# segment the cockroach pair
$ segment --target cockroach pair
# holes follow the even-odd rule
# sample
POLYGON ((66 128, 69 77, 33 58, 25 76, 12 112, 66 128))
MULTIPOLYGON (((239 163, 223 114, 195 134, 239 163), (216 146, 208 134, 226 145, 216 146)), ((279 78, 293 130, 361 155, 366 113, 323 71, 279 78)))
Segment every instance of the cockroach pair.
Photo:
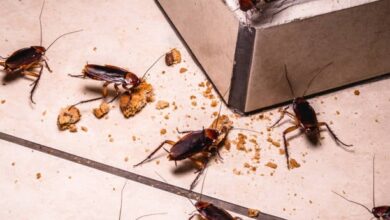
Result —
POLYGON ((10 56, 5 58, 1 57, 4 61, 0 61, 0 65, 4 67, 4 71, 8 74, 21 74, 25 76, 29 76, 36 77, 36 80, 32 83, 33 87, 30 92, 30 98, 31 102, 35 104, 33 97, 34 92, 37 87, 43 71, 43 68, 46 67, 49 72, 52 72, 47 62, 47 58, 45 56, 46 53, 55 42, 61 38, 67 35, 82 31, 83 30, 79 30, 63 34, 58 37, 46 48, 42 46, 42 24, 41 19, 44 7, 45 2, 44 0, 41 9, 39 18, 40 26, 40 46, 33 46, 20 49, 11 54, 10 56), (40 68, 39 73, 35 71, 36 68, 40 68))
POLYGON ((147 70, 144 74, 142 78, 140 78, 135 74, 123 68, 111 65, 105 65, 89 64, 85 65, 82 71, 82 75, 75 75, 69 74, 69 76, 79 78, 88 78, 93 80, 102 81, 104 82, 102 92, 102 96, 97 98, 81 101, 73 105, 74 106, 85 103, 102 99, 106 98, 108 95, 108 86, 113 83, 116 93, 115 97, 109 102, 112 102, 122 94, 120 91, 119 86, 122 86, 123 89, 128 92, 131 92, 132 89, 136 87, 141 83, 148 72, 163 56, 160 56, 147 70))
POLYGON ((271 128, 275 127, 284 117, 286 115, 294 120, 294 125, 288 128, 283 131, 283 137, 285 153, 287 161, 287 166, 290 170, 289 154, 288 149, 288 143, 286 139, 286 135, 291 132, 299 128, 304 132, 311 142, 315 144, 319 141, 320 127, 325 126, 338 145, 339 143, 346 147, 350 147, 353 145, 346 144, 339 139, 331 129, 329 125, 325 122, 319 122, 317 119, 316 113, 314 109, 310 104, 304 97, 310 86, 316 77, 327 67, 333 63, 329 63, 318 71, 310 81, 306 89, 301 97, 296 97, 293 90, 291 83, 288 77, 287 67, 288 66, 284 65, 285 75, 287 81, 292 95, 294 98, 292 104, 294 114, 286 110, 291 106, 288 106, 281 111, 281 115, 279 119, 271 126, 271 128))
POLYGON ((364 208, 374 216, 373 218, 384 220, 390 220, 390 206, 376 206, 375 203, 375 157, 374 155, 373 162, 373 207, 371 210, 366 206, 360 203, 350 200, 344 196, 338 193, 334 192, 332 192, 336 194, 347 201, 361 206, 364 208))

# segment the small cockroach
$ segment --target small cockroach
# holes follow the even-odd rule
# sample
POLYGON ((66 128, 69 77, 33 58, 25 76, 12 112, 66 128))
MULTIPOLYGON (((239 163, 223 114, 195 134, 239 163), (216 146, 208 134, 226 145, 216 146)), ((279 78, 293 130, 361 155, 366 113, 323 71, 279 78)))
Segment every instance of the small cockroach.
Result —
POLYGON ((1 57, 4 61, 0 61, 0 65, 4 67, 4 71, 8 74, 15 74, 19 73, 25 76, 29 76, 36 77, 36 80, 32 83, 33 87, 30 92, 30 98, 31 102, 35 104, 33 97, 34 92, 42 75, 43 67, 46 67, 49 72, 52 72, 47 62, 47 58, 45 56, 46 53, 55 42, 59 39, 67 35, 82 31, 83 30, 79 30, 63 34, 58 37, 46 48, 42 46, 42 24, 41 19, 44 7, 45 1, 43 1, 39 18, 40 26, 40 46, 33 46, 20 49, 11 54, 10 56, 5 58, 1 57), (39 73, 34 72, 35 68, 40 68, 39 73))
POLYGON ((328 130, 337 143, 339 143, 347 147, 353 146, 346 144, 339 139, 331 129, 329 125, 325 122, 318 122, 315 110, 304 97, 314 79, 327 67, 333 63, 328 63, 325 67, 321 68, 319 72, 311 79, 306 89, 301 97, 296 97, 293 90, 291 83, 288 77, 287 68, 284 64, 285 76, 287 81, 292 95, 294 98, 292 104, 294 114, 287 111, 290 106, 288 106, 281 111, 281 117, 269 128, 272 128, 278 124, 284 117, 286 114, 294 120, 294 125, 284 130, 283 133, 284 146, 287 162, 287 166, 289 170, 290 168, 289 156, 288 149, 288 143, 286 139, 286 135, 291 132, 299 128, 301 128, 307 136, 312 142, 317 143, 319 139, 320 127, 325 126, 328 130))
MULTIPOLYGON (((196 209, 199 212, 196 214, 194 214, 188 219, 191 220, 195 217, 198 217, 199 219, 206 220, 243 220, 239 217, 233 217, 230 213, 223 209, 213 204, 208 202, 202 201, 203 188, 206 176, 206 173, 202 184, 200 195, 200 196, 196 203, 194 203, 188 198, 191 203, 196 209)), ((191 188, 190 191, 192 190, 191 188)))
POLYGON ((148 72, 164 55, 158 58, 147 70, 144 74, 142 78, 139 77, 133 73, 123 68, 111 65, 105 65, 89 64, 85 65, 82 71, 82 75, 76 75, 68 74, 69 76, 79 78, 87 78, 99 81, 104 81, 102 92, 102 97, 95 98, 87 100, 81 101, 71 106, 75 106, 80 104, 89 102, 94 101, 108 97, 108 88, 107 90, 108 85, 113 84, 116 92, 116 96, 109 102, 112 102, 119 97, 121 93, 119 87, 120 85, 126 91, 131 92, 131 90, 139 85, 142 81, 148 72))
POLYGON ((364 208, 373 215, 374 215, 374 218, 384 220, 390 220, 390 206, 377 206, 376 208, 375 201, 375 157, 374 155, 373 162, 373 207, 371 211, 367 206, 366 206, 360 203, 350 200, 342 195, 333 191, 332 192, 349 202, 362 206, 364 208))

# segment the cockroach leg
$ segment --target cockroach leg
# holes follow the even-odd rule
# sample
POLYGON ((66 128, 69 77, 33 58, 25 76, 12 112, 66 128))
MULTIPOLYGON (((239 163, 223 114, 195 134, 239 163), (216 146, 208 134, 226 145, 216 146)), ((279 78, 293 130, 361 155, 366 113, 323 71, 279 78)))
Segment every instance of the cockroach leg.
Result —
POLYGON ((43 60, 45 64, 45 66, 50 73, 52 73, 52 71, 48 64, 46 60, 43 60))
POLYGON ((6 67, 5 66, 5 62, 4 61, 0 61, 0 66, 6 67))
POLYGON ((80 104, 82 104, 95 101, 98 100, 106 98, 103 96, 101 97, 95 98, 87 100, 84 100, 70 106, 69 108, 71 108, 80 104))
POLYGON ((187 220, 191 220, 195 217, 196 217, 201 220, 207 220, 205 219, 199 214, 194 214, 187 220))
POLYGON ((111 99, 108 103, 112 103, 114 101, 121 95, 123 94, 119 92, 120 93, 118 93, 114 96, 115 97, 111 99))
POLYGON ((107 89, 108 85, 112 82, 106 82, 103 84, 102 93, 103 97, 107 97, 108 95, 108 87, 107 89))
POLYGON ((37 78, 34 82, 33 87, 30 92, 30 99, 33 104, 35 104, 35 102, 33 100, 33 96, 35 89, 36 89, 41 77, 43 70, 43 66, 41 66, 41 68, 37 78))
MULTIPOLYGON (((26 76, 39 77, 39 74, 34 72, 28 71, 23 71, 22 74, 26 76)), ((41 67, 43 66, 38 66, 41 67)), ((34 82, 33 85, 35 82, 34 80, 34 82)))
POLYGON ((86 78, 86 76, 84 75, 76 75, 68 74, 68 76, 76 78, 86 78))
POLYGON ((341 144, 346 147, 351 147, 354 145, 350 144, 346 144, 339 139, 330 127, 326 122, 318 122, 318 126, 320 127, 321 126, 326 126, 326 127, 330 133, 332 137, 336 140, 336 142, 341 144))
POLYGON ((170 140, 166 140, 160 144, 155 150, 142 161, 139 163, 133 166, 134 167, 136 167, 142 164, 147 161, 156 153, 162 148, 164 144, 174 145, 175 143, 175 142, 170 140))
POLYGON ((280 122, 284 117, 286 113, 290 115, 292 113, 290 113, 286 110, 290 107, 288 106, 284 108, 281 112, 280 118, 271 126, 268 128, 272 128, 279 124, 280 122))
POLYGON ((299 128, 299 125, 295 125, 290 127, 285 130, 284 129, 283 136, 285 152, 286 156, 287 164, 288 169, 290 169, 289 156, 288 147, 288 143, 286 139, 286 134, 287 134, 299 128))

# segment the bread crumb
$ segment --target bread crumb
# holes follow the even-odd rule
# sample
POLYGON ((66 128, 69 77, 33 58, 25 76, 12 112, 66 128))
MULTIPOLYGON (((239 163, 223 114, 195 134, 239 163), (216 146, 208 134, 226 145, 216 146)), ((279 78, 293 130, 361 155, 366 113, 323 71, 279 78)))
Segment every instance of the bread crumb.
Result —
POLYGON ((211 103, 211 107, 216 107, 218 104, 219 103, 215 100, 214 99, 211 103))
POLYGON ((147 83, 144 80, 141 84, 136 87, 132 89, 131 93, 127 92, 123 94, 120 98, 120 108, 123 114, 126 118, 133 116, 143 108, 148 102, 152 102, 154 99, 153 89, 152 85, 147 83))
POLYGON ((42 112, 42 116, 45 116, 47 112, 46 110, 42 112))
POLYGON ((247 136, 241 133, 239 133, 237 139, 237 147, 236 145, 237 150, 243 151, 247 151, 245 146, 246 142, 247 136))
POLYGON ((100 108, 94 108, 93 110, 93 114, 94 114, 96 118, 100 119, 106 115, 109 111, 110 109, 109 105, 105 102, 102 102, 99 107, 100 108))
POLYGON ((65 130, 69 129, 74 132, 75 128, 77 131, 75 124, 80 120, 81 116, 79 109, 77 109, 74 105, 73 107, 61 109, 59 116, 58 114, 57 122, 58 128, 61 130, 65 130))
POLYGON ((42 177, 41 173, 37 172, 39 173, 36 173, 36 179, 40 179, 42 177))
POLYGON ((69 129, 70 132, 74 133, 78 131, 77 127, 73 124, 71 124, 68 129, 69 129))
POLYGON ((183 73, 187 72, 187 68, 181 67, 183 68, 180 68, 179 72, 182 73, 183 73))
POLYGON ((129 158, 127 157, 125 157, 124 160, 126 162, 128 162, 129 158))
POLYGON ((164 116, 164 119, 168 120, 169 118, 169 114, 168 114, 164 116))
POLYGON ((289 161, 291 169, 298 168, 301 166, 295 159, 290 159, 290 161, 289 161))
POLYGON ((7 100, 1 100, 1 104, 4 104, 6 101, 7 100))
POLYGON ((159 100, 156 104, 156 109, 159 110, 164 109, 168 107, 169 107, 169 102, 161 100, 159 100))
POLYGON ((241 171, 240 171, 235 168, 234 167, 233 172, 235 175, 241 175, 241 171))
POLYGON ((81 126, 81 130, 85 132, 89 131, 88 130, 88 128, 84 126, 81 126))
POLYGON ((354 95, 359 96, 360 95, 360 91, 359 90, 355 90, 354 93, 354 95))
POLYGON ((156 164, 159 165, 160 163, 160 161, 158 160, 156 160, 156 164))
POLYGON ((267 141, 276 147, 280 147, 280 143, 274 140, 270 137, 269 138, 268 136, 267 141))
POLYGON ((114 138, 110 137, 109 140, 109 142, 114 142, 114 138))
POLYGON ((273 169, 276 169, 277 168, 277 164, 276 164, 272 162, 268 162, 265 166, 269 167, 273 169))
POLYGON ((250 209, 249 207, 248 212, 248 216, 253 218, 258 217, 258 216, 260 213, 260 211, 256 209, 250 209))
POLYGON ((160 134, 162 135, 166 134, 167 130, 164 128, 160 130, 160 134))
POLYGON ((165 61, 167 66, 171 66, 175 64, 177 64, 181 62, 181 55, 180 51, 176 50, 178 49, 175 49, 175 48, 170 51, 171 52, 166 53, 165 57, 165 61))
POLYGON ((279 153, 280 155, 284 155, 285 154, 285 150, 283 149, 279 149, 279 153))
POLYGON ((192 101, 191 104, 193 106, 197 106, 197 102, 196 101, 192 101))

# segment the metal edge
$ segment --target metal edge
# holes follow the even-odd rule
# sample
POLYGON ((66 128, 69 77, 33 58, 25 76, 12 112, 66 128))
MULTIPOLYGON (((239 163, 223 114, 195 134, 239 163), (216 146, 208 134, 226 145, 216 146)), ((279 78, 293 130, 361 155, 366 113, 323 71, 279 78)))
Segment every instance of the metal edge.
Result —
MULTIPOLYGON (((173 185, 134 173, 115 167, 79 156, 47 146, 24 139, 8 134, 0 132, 0 139, 12 143, 34 150, 44 153, 94 169, 114 175, 158 189, 184 197, 191 199, 196 200, 202 196, 202 200, 207 201, 223 208, 248 217, 248 208, 238 205, 216 198, 205 195, 201 195, 198 193, 173 185)), ((283 220, 283 218, 278 217, 261 212, 256 219, 261 220, 283 220)))

